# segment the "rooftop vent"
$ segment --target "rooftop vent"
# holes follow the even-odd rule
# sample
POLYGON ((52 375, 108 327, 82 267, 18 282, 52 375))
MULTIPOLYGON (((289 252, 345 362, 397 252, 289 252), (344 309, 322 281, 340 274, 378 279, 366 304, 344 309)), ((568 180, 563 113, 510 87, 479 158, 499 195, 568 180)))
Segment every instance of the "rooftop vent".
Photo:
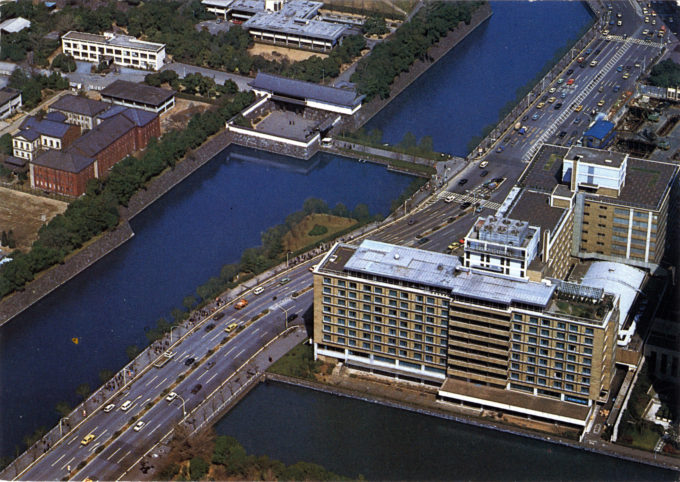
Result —
POLYGON ((612 160, 610 159, 605 159, 604 162, 610 164, 612 163, 612 160))
POLYGON ((400 255, 397 253, 394 254, 394 259, 396 260, 400 259, 400 255))

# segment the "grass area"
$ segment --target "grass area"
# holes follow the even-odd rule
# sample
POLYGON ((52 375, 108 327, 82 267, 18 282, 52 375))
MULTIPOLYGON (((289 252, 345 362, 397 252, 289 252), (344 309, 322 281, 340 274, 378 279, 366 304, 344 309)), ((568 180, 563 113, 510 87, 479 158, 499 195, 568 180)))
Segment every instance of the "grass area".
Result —
POLYGON ((356 224, 357 220, 326 214, 321 214, 315 213, 307 216, 282 238, 285 251, 295 252, 304 247, 313 245, 330 236, 332 236, 356 224), (325 228, 324 232, 321 228, 325 228))
POLYGON ((327 364, 320 361, 314 361, 313 356, 313 347, 305 342, 302 342, 269 367, 269 372, 281 375, 310 380, 316 380, 316 375, 326 371, 327 364))
POLYGON ((629 437, 626 441, 630 445, 634 447, 649 451, 653 451, 660 436, 657 432, 646 426, 639 431, 634 428, 626 429, 622 435, 624 439, 626 435, 629 437))
POLYGON ((543 170, 547 171, 551 170, 553 165, 559 157, 557 154, 551 154, 549 158, 543 167, 543 170))

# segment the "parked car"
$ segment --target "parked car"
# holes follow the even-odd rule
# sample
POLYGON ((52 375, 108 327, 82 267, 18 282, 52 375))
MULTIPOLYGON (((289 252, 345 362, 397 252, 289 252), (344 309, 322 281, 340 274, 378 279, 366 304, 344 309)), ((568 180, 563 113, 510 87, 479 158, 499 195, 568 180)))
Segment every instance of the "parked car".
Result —
POLYGON ((468 179, 464 178, 462 179, 458 182, 458 186, 459 184, 460 186, 465 185, 468 181, 468 179))
POLYGON ((193 364, 195 360, 195 358, 191 357, 189 358, 187 358, 184 363, 186 365, 184 366, 189 366, 193 364))
POLYGON ((480 177, 486 177, 489 173, 489 171, 488 170, 484 170, 480 173, 480 177))
POLYGON ((191 392, 192 394, 196 394, 197 393, 201 390, 202 386, 201 384, 197 384, 192 388, 191 392))

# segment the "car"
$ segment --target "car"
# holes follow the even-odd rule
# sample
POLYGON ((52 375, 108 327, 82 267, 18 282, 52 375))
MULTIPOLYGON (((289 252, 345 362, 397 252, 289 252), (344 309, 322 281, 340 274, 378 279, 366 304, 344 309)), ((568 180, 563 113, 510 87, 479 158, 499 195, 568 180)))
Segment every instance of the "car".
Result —
POLYGON ((524 115, 522 118, 522 121, 526 121, 528 119, 528 115, 524 115))
POLYGON ((579 56, 577 59, 577 63, 581 64, 582 63, 583 63, 585 59, 584 58, 583 56, 579 56))
POLYGON ((541 102, 539 103, 538 103, 536 107, 537 109, 541 109, 545 106, 545 102, 541 102))
POLYGON ((632 68, 632 66, 630 65, 626 65, 625 68, 625 70, 630 71, 632 68))
POLYGON ((571 78, 567 80, 566 85, 570 86, 574 84, 575 80, 572 78, 571 78))
POLYGON ((503 145, 499 145, 496 150, 497 153, 503 152, 504 148, 504 146, 503 145))
POLYGON ((187 358, 184 363, 186 365, 184 366, 189 366, 193 364, 195 362, 195 358, 191 357, 189 358, 187 358))
POLYGON ((573 124, 577 125, 580 124, 581 120, 581 119, 582 118, 578 117, 574 119, 573 124))
POLYGON ((588 48, 585 52, 586 55, 590 55, 593 51, 593 49, 592 48, 588 48))
POLYGON ((459 184, 460 186, 465 185, 468 181, 468 179, 464 178, 462 179, 458 182, 458 186, 459 184))
POLYGON ((570 70, 567 70, 566 74, 569 75, 573 74, 574 70, 572 69, 568 69, 570 70))
POLYGON ((562 84, 564 82, 564 78, 559 78, 557 82, 558 84, 562 84))
POLYGON ((458 248, 459 246, 460 248, 460 243, 456 242, 452 242, 448 247, 449 250, 453 250, 458 248))
POLYGON ((625 72, 622 77, 624 80, 629 78, 630 76, 631 75, 627 72, 625 72))
POLYGON ((579 105, 574 108, 575 113, 576 112, 580 112, 583 108, 583 105, 579 105))
POLYGON ((549 93, 553 93, 557 90, 556 89, 555 87, 551 87, 549 90, 549 93))
POLYGON ((421 237, 417 242, 418 245, 422 245, 426 243, 430 240, 428 237, 421 237))
POLYGON ((481 213, 483 210, 484 209, 483 206, 480 205, 475 208, 475 213, 481 213))
POLYGON ((561 98, 564 99, 566 98, 567 94, 567 92, 562 92, 560 95, 561 98))
POLYGON ((286 277, 284 277, 279 281, 279 285, 284 285, 290 282, 290 278, 286 277))
POLYGON ((604 91, 604 84, 601 84, 598 88, 598 92, 600 92, 600 93, 604 91))
POLYGON ((472 204, 471 202, 465 202, 460 205, 460 209, 465 209, 469 208, 472 204))
POLYGON ((619 65, 616 70, 618 71, 616 72, 622 72, 623 68, 623 65, 619 65))
POLYGON ((609 35, 610 31, 608 29, 604 29, 602 33, 605 37, 609 35))
POLYGON ((207 325, 206 324, 205 331, 208 332, 214 329, 216 325, 213 323, 211 323, 207 325))
POLYGON ((91 433, 82 438, 81 445, 87 445, 95 439, 95 435, 91 433))
POLYGON ((649 29, 645 29, 642 31, 642 35, 648 35, 649 33, 649 29))
POLYGON ((202 386, 201 384, 197 384, 192 388, 191 392, 192 394, 196 394, 197 393, 201 390, 202 386))
POLYGON ((480 173, 480 177, 486 177, 489 173, 489 171, 488 170, 484 170, 480 173))
POLYGON ((614 92, 619 92, 620 88, 620 85, 615 85, 613 89, 614 92))
POLYGON ((111 412, 115 407, 115 404, 109 404, 102 410, 106 413, 107 413, 111 412))
POLYGON ((533 114, 532 116, 532 120, 535 121, 539 118, 539 114, 535 113, 537 114, 533 114))
POLYGON ((128 401, 130 400, 126 401, 121 405, 121 410, 123 411, 127 411, 132 405, 132 401, 128 401))
POLYGON ((599 101, 598 101, 597 105, 598 107, 602 107, 605 103, 605 99, 604 98, 599 101))
POLYGON ((454 201, 455 200, 455 196, 453 195, 449 195, 443 200, 447 203, 450 203, 454 201))
POLYGON ((135 425, 133 429, 133 430, 137 432, 139 431, 145 426, 145 422, 143 421, 138 421, 135 425))
POLYGON ((237 323, 231 323, 223 330, 228 333, 229 333, 234 330, 237 326, 237 323))
POLYGON ((171 402, 178 396, 177 393, 173 392, 171 392, 165 397, 166 401, 171 402))
POLYGON ((264 290, 264 287, 260 286, 257 286, 253 291, 254 294, 257 295, 261 294, 264 290))
POLYGON ((479 165, 479 167, 483 169, 483 168, 487 167, 488 163, 488 161, 482 161, 479 165))
POLYGON ((548 99, 547 103, 552 103, 556 101, 556 97, 552 96, 548 99))
MULTIPOLYGON (((412 225, 416 223, 416 219, 414 218, 409 218, 407 222, 408 225, 412 225)), ((314 268, 317 266, 315 265, 313 268, 314 268)))
POLYGON ((218 312, 211 318, 216 321, 217 321, 224 317, 226 315, 222 312, 218 312))
POLYGON ((636 62, 634 65, 635 68, 640 68, 641 66, 640 62, 636 62))
POLYGON ((248 304, 249 303, 247 299, 243 298, 237 302, 235 303, 234 307, 237 311, 238 310, 245 308, 248 304))
POLYGON ((652 25, 656 25, 656 21, 654 18, 651 22, 652 25))
POLYGON ((620 19, 621 17, 622 19, 622 13, 618 12, 616 15, 616 17, 620 19))
POLYGON ((591 66, 589 67, 593 67, 597 66, 598 62, 597 60, 592 60, 589 65, 591 66))
POLYGON ((559 102, 554 105, 554 109, 556 110, 560 109, 563 105, 563 103, 561 102, 559 102))
POLYGON ((567 134, 567 132, 565 131, 561 131, 558 135, 559 138, 564 138, 567 134))

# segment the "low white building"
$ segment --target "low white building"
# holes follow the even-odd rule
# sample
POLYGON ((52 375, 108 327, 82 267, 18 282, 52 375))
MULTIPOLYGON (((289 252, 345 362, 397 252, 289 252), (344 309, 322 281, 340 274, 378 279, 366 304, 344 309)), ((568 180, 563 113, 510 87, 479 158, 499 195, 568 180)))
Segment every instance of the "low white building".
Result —
POLYGON ((22 105, 22 97, 20 91, 8 87, 0 89, 0 119, 8 117, 18 110, 22 105))
POLYGON ((165 44, 143 41, 130 36, 118 35, 108 32, 103 35, 99 35, 70 31, 62 36, 62 48, 64 53, 73 57, 78 60, 96 63, 107 61, 119 66, 158 71, 163 66, 166 55, 165 50, 165 44))

